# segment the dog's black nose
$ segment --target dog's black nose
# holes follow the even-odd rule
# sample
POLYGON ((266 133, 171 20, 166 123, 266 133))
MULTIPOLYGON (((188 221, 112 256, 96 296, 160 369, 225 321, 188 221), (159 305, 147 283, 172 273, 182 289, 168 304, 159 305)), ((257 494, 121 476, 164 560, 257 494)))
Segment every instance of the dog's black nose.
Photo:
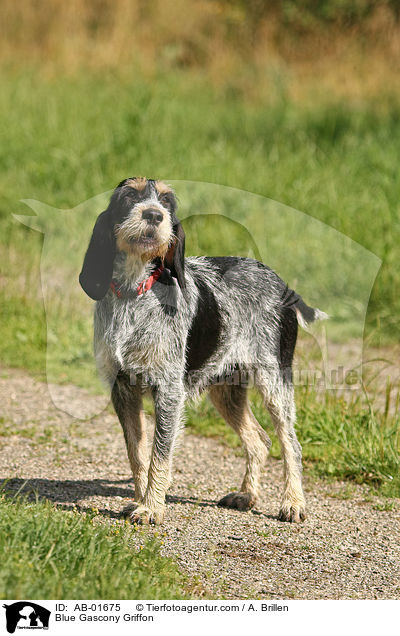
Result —
POLYGON ((142 218, 152 225, 159 225, 163 219, 163 215, 161 211, 155 208, 149 208, 142 211, 142 218))

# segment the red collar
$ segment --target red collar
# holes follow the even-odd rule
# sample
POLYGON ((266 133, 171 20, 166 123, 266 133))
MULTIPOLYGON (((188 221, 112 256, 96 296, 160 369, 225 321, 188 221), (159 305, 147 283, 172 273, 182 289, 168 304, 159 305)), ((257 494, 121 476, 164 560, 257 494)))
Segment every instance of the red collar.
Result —
MULTIPOLYGON (((136 290, 138 296, 142 295, 149 290, 160 277, 164 270, 164 266, 162 265, 151 272, 149 277, 143 281, 139 284, 136 290)), ((119 298, 125 298, 129 297, 129 293, 125 294, 123 293, 121 284, 115 279, 112 279, 110 283, 110 288, 113 294, 119 298)))

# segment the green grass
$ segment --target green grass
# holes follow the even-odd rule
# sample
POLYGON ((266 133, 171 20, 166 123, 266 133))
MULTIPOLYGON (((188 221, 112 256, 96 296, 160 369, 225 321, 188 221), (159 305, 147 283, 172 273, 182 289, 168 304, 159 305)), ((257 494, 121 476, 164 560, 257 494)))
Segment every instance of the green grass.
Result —
POLYGON ((98 523, 94 514, 84 514, 57 509, 48 502, 30 502, 24 498, 9 498, 3 493, 1 497, 0 536, 0 552, 2 556, 2 564, 0 570, 0 598, 63 599, 68 598, 119 599, 174 598, 179 599, 190 598, 193 587, 179 572, 173 561, 160 555, 160 539, 141 539, 130 526, 117 524, 113 526, 98 523))
POLYGON ((400 497, 400 434, 398 417, 386 417, 362 406, 358 401, 350 402, 327 392, 322 402, 306 392, 298 402, 299 437, 302 444, 305 461, 313 472, 320 476, 353 481, 367 484, 379 494, 400 497))
MULTIPOLYGON (((298 388, 296 394, 298 422, 296 427, 299 440, 303 449, 303 457, 305 468, 308 474, 326 478, 331 478, 370 485, 372 491, 387 496, 400 497, 400 434, 398 417, 389 417, 374 412, 363 405, 357 400, 349 401, 328 392, 322 397, 316 395, 312 389, 298 388)), ((239 438, 216 413, 207 398, 202 398, 197 404, 187 407, 187 428, 196 434, 223 439, 232 448, 240 448, 239 438)), ((269 417, 258 394, 252 392, 251 399, 253 412, 260 423, 267 431, 273 442, 270 453, 272 457, 280 458, 280 448, 269 417)))
MULTIPOLYGON (((393 340, 400 335, 399 270, 399 237, 398 204, 400 189, 397 173, 397 141, 400 131, 400 109, 397 101, 353 103, 318 101, 298 105, 286 98, 284 90, 277 88, 268 103, 248 102, 241 94, 212 90, 200 77, 182 74, 154 77, 152 82, 113 74, 87 74, 47 79, 34 70, 17 75, 3 72, 0 77, 0 114, 7 124, 2 130, 0 150, 0 236, 2 287, 4 295, 38 302, 38 273, 41 236, 11 221, 10 212, 29 213, 21 198, 37 199, 57 208, 74 208, 80 203, 110 189, 125 175, 144 174, 168 179, 210 182, 258 193, 292 207, 326 223, 368 248, 383 260, 368 308, 368 332, 378 327, 380 335, 393 340)), ((330 233, 313 234, 317 225, 305 225, 299 237, 291 215, 284 215, 284 226, 278 224, 284 207, 263 208, 267 220, 262 228, 251 222, 252 211, 244 208, 258 205, 255 198, 221 194, 209 209, 216 190, 208 198, 183 185, 177 188, 186 213, 231 211, 237 223, 246 216, 261 247, 261 255, 303 293, 311 294, 307 285, 310 271, 316 277, 332 242, 330 233), (284 259, 280 249, 283 234, 291 239, 284 259)), ((330 265, 330 285, 325 295, 332 300, 339 294, 345 297, 341 309, 341 330, 350 321, 345 302, 353 298, 352 275, 354 268, 347 265, 345 244, 338 260, 339 272, 335 279, 330 265)), ((232 232, 224 232, 220 252, 239 250, 232 232)), ((71 224, 80 232, 79 237, 86 236, 85 214, 92 223, 93 213, 81 208, 81 223, 71 224)), ((202 246, 194 239, 192 248, 208 251, 212 244, 212 226, 202 246)), ((59 258, 76 263, 69 243, 59 258)), ((0 343, 0 354, 10 358, 9 344, 0 343)), ((363 276, 365 263, 361 258, 355 280, 363 276)), ((10 328, 21 332, 19 315, 10 328)), ((27 358, 37 358, 31 345, 27 358)), ((15 357, 23 355, 22 344, 15 357)), ((58 228, 66 227, 63 219, 58 228)))

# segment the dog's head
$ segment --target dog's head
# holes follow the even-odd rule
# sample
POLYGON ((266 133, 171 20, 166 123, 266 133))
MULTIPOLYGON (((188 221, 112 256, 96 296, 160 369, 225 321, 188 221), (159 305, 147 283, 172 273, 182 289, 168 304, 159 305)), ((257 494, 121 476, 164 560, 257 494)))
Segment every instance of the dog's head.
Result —
POLYGON ((160 259, 171 271, 171 275, 176 278, 181 288, 185 288, 184 271, 184 249, 185 237, 183 229, 176 215, 176 198, 171 188, 162 182, 141 177, 124 179, 116 188, 110 200, 109 207, 97 218, 79 279, 82 288, 94 300, 101 300, 107 292, 112 278, 114 260, 118 251, 126 253, 145 262, 160 259))

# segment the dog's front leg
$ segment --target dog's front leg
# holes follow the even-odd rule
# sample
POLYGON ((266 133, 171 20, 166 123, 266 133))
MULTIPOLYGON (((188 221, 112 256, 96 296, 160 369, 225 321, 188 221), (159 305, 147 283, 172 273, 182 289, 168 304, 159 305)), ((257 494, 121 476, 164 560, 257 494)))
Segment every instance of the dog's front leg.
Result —
POLYGON ((162 384, 153 389, 156 422, 151 461, 149 470, 147 490, 141 503, 131 512, 130 517, 132 523, 150 523, 159 524, 163 521, 165 509, 165 496, 171 481, 172 457, 176 439, 182 427, 181 421, 184 404, 184 386, 178 383, 171 385, 162 384))
POLYGON ((148 451, 147 440, 146 419, 143 408, 141 382, 139 378, 135 384, 131 383, 129 375, 121 372, 117 375, 111 394, 113 404, 123 429, 127 450, 129 460, 133 475, 135 491, 135 500, 140 502, 143 498, 147 487, 148 471, 148 451))

